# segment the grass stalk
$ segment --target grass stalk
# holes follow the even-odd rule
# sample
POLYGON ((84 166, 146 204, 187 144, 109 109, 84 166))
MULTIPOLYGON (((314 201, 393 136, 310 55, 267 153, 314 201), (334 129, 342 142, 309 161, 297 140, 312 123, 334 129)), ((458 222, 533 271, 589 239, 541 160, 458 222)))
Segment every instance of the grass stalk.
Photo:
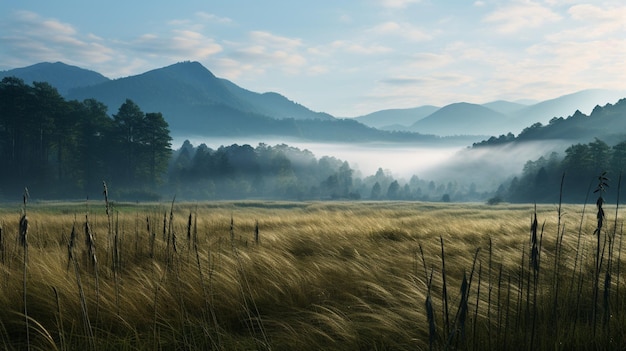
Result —
POLYGON ((477 289, 476 295, 474 315, 472 327, 472 331, 473 349, 478 349, 477 327, 478 323, 478 315, 480 302, 480 298, 482 277, 482 262, 479 262, 477 289))
POLYGON ((488 267, 488 291, 487 314, 487 318, 488 338, 487 336, 488 344, 488 349, 492 349, 492 343, 491 345, 492 335, 492 322, 491 318, 492 302, 492 280, 493 246, 492 239, 493 238, 489 237, 489 244, 488 267))
POLYGON ((449 309, 448 304, 447 281, 446 276, 445 255, 444 242, 442 236, 440 236, 441 251, 442 271, 441 270, 442 278, 442 285, 443 283, 442 292, 443 309, 444 323, 444 335, 449 336, 450 332, 449 309))
POLYGON ((24 308, 23 306, 25 320, 26 332, 27 349, 31 350, 29 318, 27 305, 27 286, 28 264, 28 235, 29 223, 26 211, 27 204, 29 197, 28 189, 25 187, 23 195, 23 204, 22 215, 19 222, 19 239, 20 245, 23 249, 23 300, 24 308))
POLYGON ((430 277, 427 277, 427 291, 425 305, 429 330, 429 350, 434 350, 437 337, 437 330, 434 309, 432 301, 431 293, 432 279, 433 273, 431 270, 430 277))

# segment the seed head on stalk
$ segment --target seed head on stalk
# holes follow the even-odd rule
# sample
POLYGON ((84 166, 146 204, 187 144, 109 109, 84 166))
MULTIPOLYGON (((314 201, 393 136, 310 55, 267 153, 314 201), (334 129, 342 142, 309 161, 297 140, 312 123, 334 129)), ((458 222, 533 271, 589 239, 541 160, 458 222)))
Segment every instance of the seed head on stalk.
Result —
POLYGON ((602 194, 606 192, 606 190, 609 186, 607 182, 610 180, 606 176, 606 170, 598 178, 598 185, 594 192, 595 193, 600 193, 596 202, 597 210, 597 227, 594 233, 599 236, 604 222, 605 215, 603 207, 604 201, 602 194))

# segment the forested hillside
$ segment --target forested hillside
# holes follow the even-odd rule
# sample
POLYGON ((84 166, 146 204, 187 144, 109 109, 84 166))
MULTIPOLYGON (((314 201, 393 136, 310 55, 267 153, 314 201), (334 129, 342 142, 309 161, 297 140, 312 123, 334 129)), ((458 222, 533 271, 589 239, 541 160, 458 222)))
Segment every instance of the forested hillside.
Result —
POLYGON ((171 154, 169 128, 160 112, 145 113, 133 102, 127 99, 112 118, 107 115, 107 106, 93 99, 67 101, 50 84, 36 82, 31 86, 16 78, 8 77, 0 82, 0 163, 4 166, 0 176, 0 198, 16 198, 26 186, 38 198, 55 198, 60 199, 92 197, 101 194, 103 180, 108 182, 117 194, 132 193, 139 197, 154 191, 161 182, 171 154))
POLYGON ((554 152, 547 156, 526 163, 521 175, 512 179, 510 183, 501 187, 501 196, 512 202, 547 202, 557 203, 559 199, 560 184, 563 177, 563 201, 583 203, 598 182, 598 177, 606 172, 608 179, 608 192, 604 195, 607 200, 616 201, 620 178, 626 167, 626 139, 611 146, 598 138, 593 141, 586 144, 575 144, 567 148, 563 157, 554 152))
POLYGON ((560 117, 555 117, 551 119, 547 125, 536 123, 526 128, 516 137, 511 133, 497 137, 494 136, 487 140, 474 144, 474 147, 491 146, 500 145, 513 142, 519 142, 557 139, 572 142, 591 142, 595 137, 610 143, 616 143, 622 140, 626 135, 626 98, 617 101, 615 104, 606 104, 604 107, 596 106, 590 114, 586 115, 579 111, 566 118, 560 117))

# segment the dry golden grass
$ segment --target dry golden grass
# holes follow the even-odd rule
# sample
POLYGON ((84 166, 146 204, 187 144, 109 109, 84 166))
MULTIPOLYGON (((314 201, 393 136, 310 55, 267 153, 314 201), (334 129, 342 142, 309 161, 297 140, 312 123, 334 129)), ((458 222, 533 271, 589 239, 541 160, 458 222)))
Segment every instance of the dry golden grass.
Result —
MULTIPOLYGON (((30 224, 27 293, 31 348, 45 349, 170 349, 377 350, 382 349, 407 350, 454 347, 470 349, 519 349, 520 345, 531 348, 529 328, 535 328, 534 349, 558 349, 624 346, 625 309, 621 299, 625 280, 616 273, 621 264, 614 251, 610 324, 591 333, 589 314, 589 272, 594 244, 595 215, 589 207, 584 219, 581 215, 582 206, 569 205, 563 208, 565 230, 559 267, 559 296, 552 290, 557 227, 556 206, 538 206, 537 214, 543 234, 537 302, 526 303, 529 286, 529 235, 533 205, 440 204, 407 202, 316 202, 310 203, 260 202, 175 203, 172 209, 173 223, 169 224, 170 204, 114 204, 112 233, 118 232, 120 269, 114 273, 108 222, 102 201, 88 204, 34 204, 27 207, 30 224), (469 279, 477 249, 478 255, 469 294, 466 322, 454 324, 462 296, 460 289, 464 273, 469 279), (86 212, 96 240, 97 277, 86 256, 84 226, 86 212), (438 333, 430 339, 425 303, 430 287, 438 333), (68 242, 73 223, 79 233, 74 251, 79 275, 68 261, 68 242), (189 213, 195 221, 190 242, 187 237, 189 213), (444 300, 443 259, 445 264, 448 311, 444 300), (260 244, 254 244, 255 221, 259 222, 260 244), (86 319, 81 308, 81 288, 86 304, 86 319), (150 256, 151 235, 155 238, 154 257, 150 256), (176 236, 176 251, 166 241, 176 236), (551 314, 557 296, 558 315, 551 314), (581 217, 583 222, 580 243, 578 237, 581 217), (582 279, 581 297, 575 294, 582 279), (197 253, 192 240, 197 234, 197 253)), ((0 207, 5 259, 0 265, 0 304, 0 345, 7 349, 27 347, 22 298, 21 249, 17 242, 19 207, 0 207)), ((606 208, 609 223, 613 224, 614 209, 606 208)))

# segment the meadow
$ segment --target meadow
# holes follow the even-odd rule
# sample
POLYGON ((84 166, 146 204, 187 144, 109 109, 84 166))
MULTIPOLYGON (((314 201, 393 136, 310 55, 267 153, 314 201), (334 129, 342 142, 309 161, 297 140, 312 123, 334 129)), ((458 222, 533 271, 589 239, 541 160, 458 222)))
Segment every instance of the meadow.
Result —
POLYGON ((383 350, 501 349, 556 350, 622 349, 626 348, 626 312, 622 249, 622 213, 615 205, 499 205, 407 202, 270 202, 262 201, 135 204, 92 200, 80 203, 47 203, 3 204, 0 213, 0 347, 9 350, 383 350))

